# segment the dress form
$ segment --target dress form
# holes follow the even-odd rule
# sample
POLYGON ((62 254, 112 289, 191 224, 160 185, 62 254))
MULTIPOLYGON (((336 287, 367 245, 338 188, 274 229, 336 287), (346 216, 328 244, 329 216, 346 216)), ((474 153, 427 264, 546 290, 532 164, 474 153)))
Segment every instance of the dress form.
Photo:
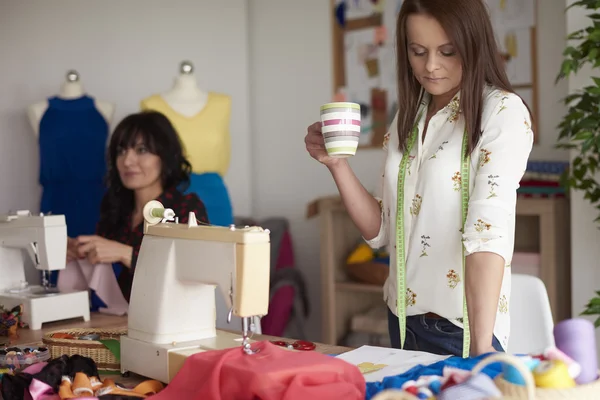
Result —
MULTIPOLYGON (((76 99, 85 95, 85 91, 83 86, 80 81, 79 74, 73 70, 69 70, 66 75, 65 80, 61 86, 58 97, 65 100, 76 99)), ((27 110, 28 117, 35 136, 39 137, 39 128, 41 119, 48 108, 48 101, 44 100, 33 104, 27 110)), ((111 123, 115 109, 115 105, 108 102, 95 100, 95 105, 106 120, 109 125, 111 123)))
POLYGON ((171 108, 178 113, 187 117, 191 117, 203 110, 206 105, 208 98, 208 93, 202 90, 198 86, 197 81, 193 73, 195 69, 190 61, 183 61, 180 65, 180 74, 175 78, 173 86, 170 90, 161 95, 171 108))

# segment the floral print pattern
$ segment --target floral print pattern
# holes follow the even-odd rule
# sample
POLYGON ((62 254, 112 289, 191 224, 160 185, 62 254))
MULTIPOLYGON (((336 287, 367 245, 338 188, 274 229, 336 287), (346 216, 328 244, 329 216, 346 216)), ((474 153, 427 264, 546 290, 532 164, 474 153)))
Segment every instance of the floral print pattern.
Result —
POLYGON ((492 225, 486 222, 479 218, 475 224, 475 230, 480 233, 487 230, 489 231, 492 225))
POLYGON ((416 304, 417 294, 414 292, 409 288, 407 288, 406 293, 406 305, 409 306, 415 306, 416 304))
POLYGON ((422 197, 418 194, 416 194, 412 201, 412 205, 410 209, 410 214, 414 216, 418 215, 420 211, 422 202, 422 197))
POLYGON ((428 256, 427 252, 427 248, 431 247, 429 243, 428 242, 430 238, 430 236, 422 235, 421 238, 422 251, 420 257, 424 257, 428 256))
POLYGON ((451 289, 455 289, 458 284, 459 284, 461 280, 457 272, 453 269, 450 269, 446 275, 446 276, 448 280, 448 285, 451 289))
POLYGON ((450 112, 450 114, 447 120, 452 123, 456 122, 459 118, 460 112, 460 101, 459 99, 456 95, 450 102, 447 107, 449 108, 450 112))
POLYGON ((462 179, 460 171, 456 171, 458 172, 455 172, 453 176, 452 175, 453 187, 454 191, 461 191, 462 179))
POLYGON ((493 154, 489 150, 482 148, 480 152, 479 159, 479 166, 482 167, 489 163, 490 161, 490 155, 493 154))
POLYGON ((508 98, 507 93, 505 92, 503 92, 503 96, 501 97, 499 109, 497 113, 498 114, 501 112, 506 109, 505 103, 508 98))
POLYGON ((499 185, 496 180, 500 177, 497 175, 493 175, 489 174, 488 177, 489 195, 488 193, 487 199, 490 199, 494 197, 498 197, 495 191, 496 189, 499 185))
POLYGON ((390 139, 391 132, 389 131, 384 135, 383 142, 383 149, 386 150, 387 150, 389 141, 390 139))
POLYGON ((501 295, 499 302, 498 309, 501 314, 507 314, 508 312, 508 301, 506 295, 501 295))
POLYGON ((445 146, 448 142, 449 141, 444 141, 438 148, 431 156, 429 159, 433 159, 437 157, 438 152, 444 150, 444 144, 445 146))

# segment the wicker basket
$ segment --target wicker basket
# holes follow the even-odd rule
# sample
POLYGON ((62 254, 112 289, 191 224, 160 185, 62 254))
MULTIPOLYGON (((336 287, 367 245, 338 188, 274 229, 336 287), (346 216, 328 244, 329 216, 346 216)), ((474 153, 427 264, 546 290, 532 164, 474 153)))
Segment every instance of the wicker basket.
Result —
POLYGON ((69 334, 76 337, 93 334, 100 335, 100 339, 115 339, 119 340, 121 335, 127 335, 127 327, 121 327, 119 328, 77 328, 61 330, 50 332, 44 335, 42 339, 43 343, 47 346, 53 359, 61 357, 63 355, 71 356, 76 354, 90 358, 94 360, 99 370, 120 371, 120 362, 115 356, 103 343, 93 340, 70 339, 54 338, 52 336, 57 333, 69 334))
POLYGON ((496 385, 503 395, 503 399, 520 400, 561 400, 565 399, 574 400, 583 400, 600 399, 600 379, 592 383, 578 386, 567 389, 555 389, 537 388, 530 370, 516 357, 503 353, 500 353, 487 357, 475 366, 472 373, 475 374, 481 371, 488 365, 497 362, 503 362, 515 367, 524 378, 526 385, 524 386, 513 384, 503 379, 501 374, 495 380, 496 385))
POLYGON ((389 266, 383 263, 368 261, 369 262, 353 263, 346 264, 347 273, 353 280, 367 284, 383 286, 389 274, 389 266))

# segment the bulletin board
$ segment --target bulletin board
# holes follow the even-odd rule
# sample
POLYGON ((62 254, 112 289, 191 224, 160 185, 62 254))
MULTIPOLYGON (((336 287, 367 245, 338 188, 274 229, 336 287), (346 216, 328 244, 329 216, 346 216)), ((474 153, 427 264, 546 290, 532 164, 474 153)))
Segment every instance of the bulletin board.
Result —
MULTIPOLYGON (((333 47, 333 101, 351 101, 361 104, 361 132, 359 147, 381 148, 385 134, 395 115, 397 108, 397 89, 395 51, 395 27, 402 0, 331 0, 333 47)), ((502 54, 506 61, 507 72, 515 90, 526 102, 534 115, 534 120, 538 122, 536 22, 537 0, 486 0, 502 54)))
POLYGON ((352 101, 361 105, 361 133, 358 147, 374 147, 381 148, 384 136, 395 115, 397 107, 397 90, 395 52, 395 30, 396 20, 402 1, 398 0, 331 0, 333 35, 334 101, 352 101))
MULTIPOLYGON (((538 86, 537 73, 538 69, 537 58, 537 0, 486 0, 499 46, 506 63, 506 70, 510 81, 517 94, 521 96, 532 112, 535 125, 539 127, 538 86)), ((535 134, 536 143, 539 137, 535 134)))

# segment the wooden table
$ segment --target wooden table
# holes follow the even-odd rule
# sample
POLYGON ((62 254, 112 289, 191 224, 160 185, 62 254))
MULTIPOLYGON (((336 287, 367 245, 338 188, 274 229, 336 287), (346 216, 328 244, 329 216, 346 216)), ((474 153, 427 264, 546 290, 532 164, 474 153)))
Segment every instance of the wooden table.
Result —
MULTIPOLYGON (((116 316, 97 313, 92 313, 90 321, 84 322, 81 318, 77 319, 44 324, 41 330, 19 329, 18 331, 19 339, 11 344, 17 346, 37 346, 42 345, 42 338, 45 333, 57 330, 73 328, 106 328, 127 327, 127 317, 116 316)), ((340 346, 336 346, 316 343, 316 351, 325 354, 341 354, 351 350, 351 348, 340 346)), ((127 379, 118 374, 111 375, 103 374, 103 376, 110 376, 110 378, 126 386, 132 386, 146 379, 132 373, 127 379)), ((252 339, 257 341, 268 340, 287 340, 284 338, 277 337, 266 335, 254 335, 252 339)), ((0 337, 0 343, 4 342, 3 338, 0 337)))

